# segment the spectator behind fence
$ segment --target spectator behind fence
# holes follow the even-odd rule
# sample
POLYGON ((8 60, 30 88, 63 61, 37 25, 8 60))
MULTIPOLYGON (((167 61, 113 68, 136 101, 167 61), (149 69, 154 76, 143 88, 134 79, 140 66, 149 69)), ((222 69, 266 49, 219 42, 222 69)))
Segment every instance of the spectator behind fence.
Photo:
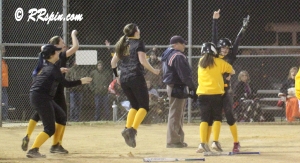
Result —
POLYGON ((298 68, 296 67, 292 67, 289 71, 288 79, 284 82, 280 90, 280 93, 277 95, 280 97, 286 97, 286 120, 289 122, 291 122, 295 120, 295 117, 300 117, 298 101, 296 96, 295 95, 295 77, 298 71, 298 68))
POLYGON ((147 114, 142 124, 151 124, 153 119, 154 118, 162 112, 162 107, 160 106, 164 105, 160 102, 162 102, 162 97, 160 97, 158 91, 153 87, 152 82, 150 79, 148 80, 146 80, 147 88, 148 88, 149 100, 149 110, 150 108, 149 114, 147 114))
POLYGON ((101 48, 97 50, 97 59, 102 61, 102 67, 103 67, 102 69, 106 71, 109 70, 110 70, 110 61, 112 57, 114 54, 114 48, 111 48, 110 46, 110 42, 107 40, 105 40, 104 43, 106 46, 106 48, 101 48))
POLYGON ((245 121, 249 122, 258 121, 264 121, 263 113, 259 105, 259 100, 256 96, 256 91, 251 89, 250 84, 250 77, 248 72, 246 71, 241 71, 238 76, 238 81, 239 81, 235 89, 234 94, 235 92, 234 101, 239 103, 237 107, 236 107, 234 111, 237 115, 237 121, 245 121))
POLYGON ((104 70, 103 69, 103 63, 101 60, 97 62, 96 69, 94 70, 90 73, 90 77, 94 79, 93 80, 89 86, 90 86, 90 90, 94 93, 95 111, 94 121, 104 120, 107 120, 112 119, 112 113, 111 108, 109 105, 108 95, 108 91, 107 89, 110 82, 111 81, 109 75, 111 74, 104 70))
MULTIPOLYGON (((123 103, 126 101, 128 101, 129 105, 130 103, 127 98, 123 90, 122 89, 120 84, 118 82, 116 77, 110 84, 108 88, 109 103, 111 107, 114 101, 115 101, 118 106, 119 107, 123 107, 121 108, 128 109, 129 111, 130 107, 129 109, 124 107, 122 104, 123 103)), ((118 71, 118 75, 120 76, 120 71, 118 71)))
POLYGON ((9 85, 8 74, 8 66, 6 62, 3 58, 5 55, 6 51, 5 46, 2 46, 1 51, 2 49, 2 120, 7 121, 5 120, 9 120, 8 117, 8 96, 7 89, 9 85))
MULTIPOLYGON (((156 48, 154 48, 150 50, 146 53, 149 56, 148 61, 149 63, 153 68, 160 69, 162 68, 161 61, 158 59, 156 50, 152 50, 154 49, 156 48)), ((162 76, 160 75, 156 75, 148 71, 146 71, 146 76, 144 77, 152 81, 152 86, 156 89, 162 88, 162 76)))
MULTIPOLYGON (((112 102, 115 101, 119 103, 125 100, 127 100, 127 99, 122 89, 120 84, 118 83, 116 78, 109 84, 108 91, 110 99, 112 102)), ((120 75, 120 71, 118 71, 119 77, 120 75)))
MULTIPOLYGON (((80 121, 80 116, 83 105, 83 101, 84 87, 87 85, 80 85, 80 86, 69 88, 70 96, 70 121, 74 121, 76 122, 80 121)), ((74 64, 69 70, 66 74, 66 79, 70 81, 75 81, 80 79, 85 76, 87 76, 87 71, 83 68, 85 67, 80 66, 75 63, 74 64)))

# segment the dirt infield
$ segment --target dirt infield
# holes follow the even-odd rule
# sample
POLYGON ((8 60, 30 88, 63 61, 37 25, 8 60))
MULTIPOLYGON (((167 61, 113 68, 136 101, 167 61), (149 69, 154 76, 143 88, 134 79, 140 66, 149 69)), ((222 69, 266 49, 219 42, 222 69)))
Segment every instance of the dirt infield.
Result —
MULTIPOLYGON (((136 163, 143 162, 143 158, 148 157, 163 157, 186 158, 204 158, 203 154, 194 153, 199 143, 199 124, 188 124, 183 127, 186 135, 185 139, 189 146, 181 149, 172 149, 166 148, 166 124, 156 125, 141 125, 138 130, 137 143, 137 148, 131 148, 126 145, 120 133, 123 129, 123 125, 104 124, 90 124, 88 123, 79 125, 75 124, 71 124, 71 126, 67 126, 63 146, 71 152, 67 155, 55 154, 51 154, 49 151, 51 145, 52 139, 50 139, 40 148, 40 152, 47 155, 47 159, 32 159, 26 158, 26 152, 21 150, 21 140, 25 133, 26 127, 0 128, 0 162, 37 162, 72 163, 76 162, 81 163, 136 163), (131 151, 132 155, 128 155, 131 151)), ((249 125, 239 124, 238 126, 240 141, 242 146, 241 151, 260 151, 261 155, 245 155, 223 156, 207 156, 205 162, 210 163, 216 162, 225 163, 230 163, 235 162, 246 163, 250 162, 257 163, 282 163, 299 162, 300 144, 299 138, 300 134, 300 128, 299 124, 295 125, 249 125)), ((220 141, 224 151, 231 151, 232 147, 232 140, 228 126, 224 122, 221 130, 220 141)), ((32 135, 30 143, 31 146, 34 139, 39 132, 43 130, 40 125, 32 135)))

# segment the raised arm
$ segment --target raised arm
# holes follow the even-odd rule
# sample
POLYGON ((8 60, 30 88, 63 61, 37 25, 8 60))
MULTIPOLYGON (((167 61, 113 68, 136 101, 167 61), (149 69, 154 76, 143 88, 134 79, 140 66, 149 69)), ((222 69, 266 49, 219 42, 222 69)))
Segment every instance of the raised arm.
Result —
POLYGON ((78 34, 77 30, 73 30, 71 34, 72 42, 72 47, 66 51, 66 57, 68 57, 74 54, 79 48, 79 43, 76 35, 78 34))
POLYGON ((217 38, 218 40, 218 33, 217 20, 218 20, 220 16, 219 12, 220 14, 220 8, 218 11, 214 11, 213 17, 212 28, 212 41, 216 46, 218 41, 217 38))
POLYGON ((232 54, 237 55, 238 51, 238 48, 240 44, 241 39, 242 39, 248 25, 250 16, 248 15, 247 17, 243 19, 243 25, 239 32, 233 45, 232 54))
POLYGON ((110 42, 107 40, 105 40, 105 44, 107 48, 109 54, 113 54, 114 53, 114 49, 112 48, 110 48, 110 42))
POLYGON ((240 44, 240 42, 244 34, 244 33, 246 30, 249 20, 249 16, 246 18, 244 18, 243 23, 243 25, 240 31, 237 36, 232 48, 232 50, 226 57, 227 62, 231 64, 232 65, 233 65, 237 58, 236 55, 238 55, 238 48, 240 44))

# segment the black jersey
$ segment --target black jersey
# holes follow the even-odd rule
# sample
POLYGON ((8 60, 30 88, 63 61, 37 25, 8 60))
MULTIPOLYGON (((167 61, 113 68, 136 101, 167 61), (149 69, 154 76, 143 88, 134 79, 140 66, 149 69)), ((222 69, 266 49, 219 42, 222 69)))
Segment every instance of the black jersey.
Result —
MULTIPOLYGON (((54 64, 56 65, 60 68, 62 67, 66 67, 67 63, 67 59, 68 59, 66 55, 66 51, 62 52, 59 54, 59 60, 54 64)), ((58 93, 56 94, 64 94, 64 86, 61 84, 59 84, 56 92, 58 93)), ((65 76, 65 73, 62 75, 65 76)))
POLYGON ((30 92, 34 91, 51 96, 53 98, 56 92, 59 83, 66 87, 73 87, 79 85, 81 85, 81 81, 80 80, 74 81, 67 81, 64 77, 60 70, 60 67, 47 61, 46 62, 44 66, 40 72, 37 75, 31 86, 30 92))
POLYGON ((57 65, 59 67, 66 67, 67 60, 66 51, 62 52, 59 54, 59 60, 54 64, 57 65))
POLYGON ((144 52, 145 52, 145 47, 144 43, 140 40, 138 39, 130 38, 129 41, 129 55, 125 56, 124 55, 122 59, 121 57, 119 68, 121 71, 120 80, 121 82, 125 82, 129 80, 131 78, 144 75, 144 68, 142 64, 141 64, 139 60, 138 53, 139 51, 144 52))
MULTIPOLYGON (((223 59, 227 62, 233 66, 233 65, 237 58, 236 56, 238 55, 238 48, 241 40, 244 34, 244 32, 240 32, 237 36, 233 45, 233 46, 229 52, 223 59)), ((217 25, 218 19, 213 19, 212 30, 212 40, 215 45, 217 45, 218 30, 218 26, 217 25)), ((225 88, 224 88, 226 92, 230 89, 230 80, 225 79, 231 74, 227 73, 225 73, 223 74, 224 84, 225 88)))

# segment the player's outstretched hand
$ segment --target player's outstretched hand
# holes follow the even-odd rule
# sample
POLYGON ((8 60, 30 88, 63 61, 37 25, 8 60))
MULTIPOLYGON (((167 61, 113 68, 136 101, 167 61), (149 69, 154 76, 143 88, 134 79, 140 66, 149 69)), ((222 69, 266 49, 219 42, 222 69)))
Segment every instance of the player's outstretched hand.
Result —
POLYGON ((213 18, 214 19, 219 19, 220 15, 220 8, 218 11, 214 11, 213 18))
POLYGON ((110 42, 107 40, 105 40, 105 44, 108 48, 110 46, 110 42))
POLYGON ((89 84, 92 80, 92 78, 90 77, 84 77, 80 79, 82 84, 89 84))
POLYGON ((250 16, 248 15, 247 17, 243 19, 243 28, 246 29, 248 27, 250 16))

